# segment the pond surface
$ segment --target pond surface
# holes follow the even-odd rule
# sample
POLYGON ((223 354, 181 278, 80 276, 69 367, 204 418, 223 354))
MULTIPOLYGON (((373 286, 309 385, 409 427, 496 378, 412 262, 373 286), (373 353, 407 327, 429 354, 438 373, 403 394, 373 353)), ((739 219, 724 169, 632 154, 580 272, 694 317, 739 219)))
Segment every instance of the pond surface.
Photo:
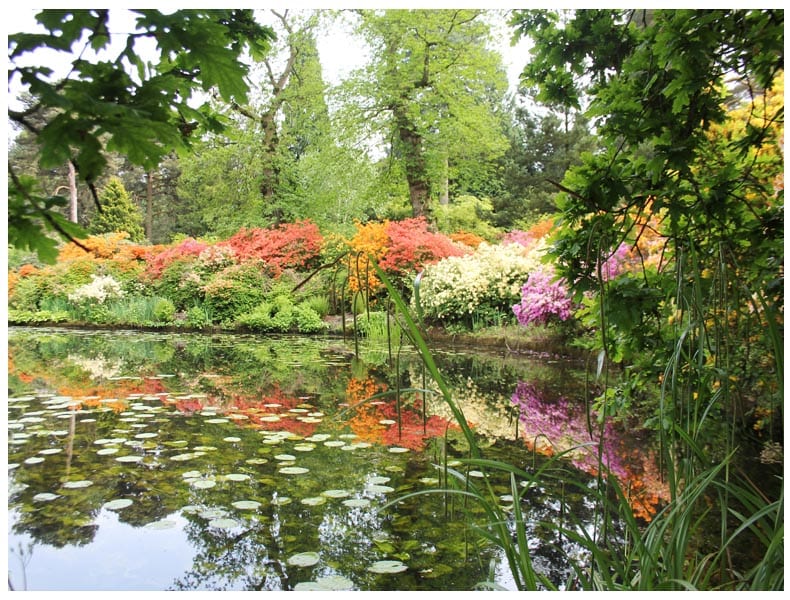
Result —
MULTIPOLYGON (((455 494, 406 495, 423 490, 441 490, 454 470, 473 480, 483 475, 460 462, 468 454, 464 440, 413 353, 363 344, 357 357, 352 343, 333 338, 116 332, 15 328, 9 331, 8 386, 9 583, 17 590, 270 590, 339 589, 368 590, 468 590, 488 581, 510 590, 515 588, 501 551, 480 539, 471 526, 484 524, 482 510, 455 494)), ((486 458, 503 459, 524 469, 537 468, 549 453, 576 443, 590 443, 582 399, 584 374, 572 363, 555 360, 437 351, 437 360, 469 422, 473 424, 486 458)), ((581 552, 542 525, 573 516, 574 527, 595 528, 594 504, 585 492, 597 485, 591 453, 574 453, 565 470, 577 485, 531 485, 519 504, 528 524, 535 565, 558 585, 572 573, 563 553, 585 560, 581 552)), ((634 513, 647 517, 662 494, 642 443, 619 432, 608 431, 601 451, 610 469, 635 489, 634 513)), ((491 479, 503 507, 513 511, 509 482, 491 479)))

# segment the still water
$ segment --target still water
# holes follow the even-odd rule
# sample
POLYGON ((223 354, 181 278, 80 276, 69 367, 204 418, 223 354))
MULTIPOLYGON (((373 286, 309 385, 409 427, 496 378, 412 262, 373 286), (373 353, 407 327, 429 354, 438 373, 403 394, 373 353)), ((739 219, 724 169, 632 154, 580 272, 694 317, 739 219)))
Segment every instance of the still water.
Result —
MULTIPOLYGON (((8 556, 9 582, 16 590, 467 590, 482 586, 515 589, 501 550, 483 540, 473 528, 486 522, 475 502, 441 491, 462 475, 473 485, 484 474, 462 463, 469 449, 415 353, 363 344, 356 356, 353 344, 336 338, 110 332, 23 328, 8 331, 8 556)), ((594 456, 599 456, 634 492, 634 513, 646 518, 661 496, 649 455, 637 440, 612 428, 599 447, 582 406, 584 372, 568 361, 500 355, 475 355, 439 350, 435 357, 487 458, 506 460, 524 470, 536 470, 552 451, 586 443, 586 450, 571 454, 564 469, 570 484, 531 484, 515 502, 527 521, 535 566, 561 586, 572 574, 566 555, 584 563, 583 552, 544 524, 567 521, 568 528, 595 529, 597 516, 586 492, 596 485, 594 456)), ((504 512, 515 510, 509 480, 490 478, 504 512)))

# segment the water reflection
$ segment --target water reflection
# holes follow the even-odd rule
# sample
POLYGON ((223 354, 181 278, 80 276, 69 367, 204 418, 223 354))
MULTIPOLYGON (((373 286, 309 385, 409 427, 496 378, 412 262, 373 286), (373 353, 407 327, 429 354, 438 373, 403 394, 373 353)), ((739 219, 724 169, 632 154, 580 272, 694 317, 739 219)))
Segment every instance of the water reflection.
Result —
MULTIPOLYGON (((358 361, 335 340, 323 339, 109 333, 50 330, 11 330, 9 340, 9 550, 32 542, 32 556, 8 563, 13 585, 33 589, 74 589, 281 590, 320 581, 358 589, 470 589, 487 578, 492 560, 501 586, 511 584, 499 551, 474 535, 469 525, 483 518, 480 510, 436 494, 407 499, 388 511, 380 510, 388 500, 444 484, 437 465, 463 456, 461 437, 414 356, 404 354, 398 370, 388 367, 384 353, 364 352, 358 361), (370 565, 383 559, 402 562, 408 569, 395 575, 369 572, 370 565), (287 559, 302 552, 317 552, 320 560, 313 566, 293 566, 287 559), (99 568, 60 568, 78 563, 99 568), (126 507, 113 507, 115 500, 131 501, 126 507)), ((485 443, 487 455, 525 465, 535 462, 520 425, 513 395, 532 403, 529 411, 552 410, 547 400, 519 385, 525 379, 574 387, 570 370, 522 361, 439 353, 438 358, 468 417, 485 443)), ((527 489, 522 507, 530 526, 536 562, 557 582, 566 580, 570 571, 562 552, 575 552, 573 546, 550 535, 544 525, 570 510, 583 526, 595 526, 589 500, 583 492, 568 493, 548 485, 527 489)), ((552 423, 562 430, 556 406, 552 423)), ((568 411, 569 432, 576 414, 568 411)), ((510 488, 502 481, 503 498, 510 488)))

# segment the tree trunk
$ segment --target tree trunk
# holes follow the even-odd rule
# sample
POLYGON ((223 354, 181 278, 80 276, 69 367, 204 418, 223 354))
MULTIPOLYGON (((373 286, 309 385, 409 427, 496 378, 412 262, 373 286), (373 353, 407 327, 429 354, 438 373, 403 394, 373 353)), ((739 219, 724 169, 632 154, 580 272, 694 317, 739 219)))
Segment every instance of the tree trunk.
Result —
POLYGON ((78 223, 78 199, 76 177, 76 171, 71 161, 68 161, 68 178, 69 186, 70 208, 70 221, 74 223, 78 223))
POLYGON ((439 198, 439 205, 445 206, 449 204, 449 159, 447 155, 445 155, 443 161, 443 166, 441 186, 441 190, 439 198))
POLYGON ((145 227, 145 234, 150 243, 152 239, 153 211, 153 172, 149 171, 146 174, 146 204, 145 227))
POLYGON ((394 111, 398 129, 398 133, 404 158, 406 174, 413 217, 425 217, 428 222, 432 222, 430 206, 430 185, 423 148, 423 138, 411 125, 402 107, 396 107, 394 111))

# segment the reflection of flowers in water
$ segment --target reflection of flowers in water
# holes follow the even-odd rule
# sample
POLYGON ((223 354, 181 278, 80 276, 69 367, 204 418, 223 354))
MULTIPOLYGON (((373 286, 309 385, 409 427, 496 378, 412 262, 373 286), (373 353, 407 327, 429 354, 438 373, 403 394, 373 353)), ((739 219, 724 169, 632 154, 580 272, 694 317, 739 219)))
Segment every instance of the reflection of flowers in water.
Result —
POLYGON ((627 448, 624 439, 610 422, 606 422, 601 432, 601 426, 591 414, 589 423, 583 406, 571 403, 566 398, 547 399, 536 386, 523 381, 518 383, 512 398, 513 404, 519 408, 520 420, 524 426, 528 445, 541 453, 549 455, 568 450, 568 455, 575 467, 592 474, 599 473, 599 461, 607 471, 616 477, 628 495, 635 515, 649 520, 659 502, 667 497, 666 486, 660 480, 652 453, 627 448))
POLYGON ((119 359, 109 360, 102 355, 92 358, 74 354, 69 354, 67 359, 84 370, 94 379, 107 379, 118 376, 124 363, 119 359))
POLYGON ((533 441, 540 450, 549 444, 559 451, 579 446, 578 451, 571 452, 573 464, 588 472, 597 472, 599 452, 604 467, 619 478, 626 477, 628 473, 620 457, 618 450, 618 438, 610 423, 605 424, 602 438, 603 444, 599 446, 600 427, 593 422, 591 432, 583 408, 572 404, 565 398, 560 397, 555 400, 547 400, 534 385, 526 382, 519 382, 512 398, 513 403, 520 408, 520 419, 524 425, 528 441, 533 441))

